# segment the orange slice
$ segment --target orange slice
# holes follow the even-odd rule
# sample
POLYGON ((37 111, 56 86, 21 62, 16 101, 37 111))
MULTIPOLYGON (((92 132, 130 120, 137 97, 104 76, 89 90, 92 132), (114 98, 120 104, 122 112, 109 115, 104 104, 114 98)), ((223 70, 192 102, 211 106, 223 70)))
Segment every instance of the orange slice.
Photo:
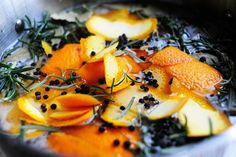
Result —
POLYGON ((105 78, 104 66, 104 62, 102 61, 98 62, 88 63, 84 65, 80 68, 78 72, 81 77, 85 80, 87 84, 97 84, 99 79, 104 78, 105 78))
POLYGON ((90 33, 103 36, 105 39, 110 41, 114 39, 117 39, 119 35, 125 34, 130 39, 144 39, 148 37, 150 33, 156 30, 157 28, 157 19, 155 18, 142 19, 134 18, 133 19, 134 15, 130 14, 127 11, 127 15, 121 15, 125 18, 117 18, 117 14, 113 17, 111 13, 107 13, 110 14, 107 16, 103 14, 104 15, 95 15, 90 18, 86 23, 86 26, 90 33))
MULTIPOLYGON (((49 135, 48 139, 49 147, 57 152, 67 156, 81 157, 95 157, 93 156, 100 157, 106 156, 113 157, 122 156, 127 157, 131 157, 134 155, 128 150, 124 149, 122 145, 126 141, 137 142, 140 138, 140 134, 138 130, 131 132, 126 128, 106 128, 106 130, 103 134, 98 131, 99 127, 98 125, 84 125, 86 126, 72 127, 63 129, 64 133, 56 133, 49 135), (113 142, 116 139, 118 139, 120 143, 120 146, 114 146, 113 142)), ((131 144, 131 148, 136 148, 135 144, 131 144)))
POLYGON ((162 50, 158 52, 156 52, 152 58, 150 60, 152 63, 161 66, 166 66, 175 65, 181 63, 185 63, 190 62, 194 60, 194 58, 182 51, 177 48, 173 47, 167 47, 162 50))
POLYGON ((129 86, 131 81, 129 80, 126 81, 126 80, 123 81, 121 80, 125 78, 124 73, 126 73, 128 71, 127 67, 124 63, 124 62, 118 59, 118 57, 116 57, 111 54, 107 54, 104 58, 105 72, 105 76, 106 84, 109 88, 110 87, 113 85, 111 84, 118 85, 113 88, 113 92, 115 92, 122 89, 127 87, 128 86, 129 86), (118 83, 121 82, 121 81, 123 82, 120 84, 118 83))
POLYGON ((58 127, 62 127, 71 126, 80 125, 85 123, 90 119, 92 118, 94 114, 94 110, 92 109, 89 110, 89 111, 84 114, 83 114, 80 116, 76 116, 76 118, 68 119, 60 120, 52 118, 49 118, 48 120, 48 124, 51 126, 58 127))
POLYGON ((86 61, 90 59, 92 55, 91 52, 95 51, 95 55, 99 52, 105 48, 106 44, 106 43, 105 39, 101 36, 95 35, 97 36, 90 36, 84 39, 83 37, 80 41, 80 42, 83 54, 82 52, 81 54, 83 61, 86 61))
POLYGON ((117 42, 113 44, 108 47, 105 48, 96 54, 94 55, 96 56, 91 57, 88 61, 88 63, 96 62, 101 61, 103 60, 105 55, 107 54, 111 54, 115 52, 117 49, 116 47, 118 46, 118 42, 117 42))
POLYGON ((49 59, 47 63, 43 66, 41 70, 45 73, 49 75, 50 74, 61 75, 63 70, 64 71, 70 69, 77 69, 81 66, 82 62, 80 55, 81 51, 81 48, 79 44, 66 44, 63 48, 54 52, 52 58, 49 59))
POLYGON ((87 107, 91 107, 96 106, 101 104, 97 99, 90 95, 84 94, 74 94, 68 93, 70 94, 64 95, 59 96, 52 100, 53 101, 48 102, 48 104, 55 104, 64 108, 69 108, 73 109, 74 108, 87 107))
POLYGON ((193 61, 193 62, 177 64, 177 65, 167 67, 166 69, 168 73, 175 77, 186 87, 191 90, 195 90, 200 92, 211 91, 215 90, 215 85, 219 84, 219 83, 222 79, 222 75, 215 69, 204 63, 197 61, 193 61))
POLYGON ((151 72, 154 78, 155 79, 156 79, 159 86, 156 88, 152 88, 150 85, 150 89, 152 89, 154 91, 160 91, 166 93, 170 93, 170 87, 169 82, 171 78, 171 77, 166 71, 164 68, 154 65, 151 66, 145 70, 143 71, 147 73, 147 72, 151 72))
POLYGON ((17 100, 17 104, 20 110, 27 115, 35 120, 40 122, 41 123, 46 123, 46 119, 44 114, 41 112, 40 108, 41 104, 35 101, 34 99, 25 97, 21 97, 17 100))

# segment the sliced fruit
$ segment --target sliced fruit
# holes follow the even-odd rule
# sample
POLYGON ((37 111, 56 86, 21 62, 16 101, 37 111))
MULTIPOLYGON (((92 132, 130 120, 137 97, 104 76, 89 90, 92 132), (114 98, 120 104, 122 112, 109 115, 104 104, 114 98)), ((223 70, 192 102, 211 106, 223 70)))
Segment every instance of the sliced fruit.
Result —
MULTIPOLYGON (((225 115, 217 110, 218 109, 213 110, 209 110, 205 107, 202 106, 202 105, 190 98, 185 104, 182 109, 178 112, 178 117, 180 121, 182 124, 187 126, 187 134, 189 137, 208 136, 214 134, 218 134, 222 132, 232 125, 225 115)), ((209 109, 210 108, 214 107, 209 103, 204 105, 209 105, 209 109)))
POLYGON ((84 65, 80 68, 78 72, 81 77, 85 80, 87 84, 94 84, 98 83, 98 80, 102 78, 105 78, 104 65, 103 61, 98 62, 88 63, 84 65))
POLYGON ((50 118, 48 120, 48 124, 51 126, 58 127, 62 127, 71 126, 80 125, 85 123, 90 120, 93 117, 94 113, 93 107, 92 109, 84 114, 75 118, 69 119, 61 120, 50 118))
POLYGON ((26 114, 22 112, 20 114, 20 118, 19 119, 26 122, 26 123, 31 124, 45 125, 47 125, 44 121, 43 123, 36 120, 32 118, 26 114))
POLYGON ((80 110, 72 111, 66 111, 52 112, 51 115, 50 113, 48 117, 51 118, 59 120, 66 120, 76 118, 83 115, 84 114, 90 111, 91 110, 90 106, 89 108, 80 110))
POLYGON ((118 46, 118 42, 117 42, 113 44, 108 47, 105 48, 99 52, 95 54, 96 55, 92 57, 88 60, 88 64, 89 63, 95 62, 102 61, 104 57, 106 54, 110 54, 114 53, 117 49, 116 47, 118 46))
POLYGON ((49 75, 50 74, 61 75, 63 71, 65 71, 69 69, 79 69, 82 63, 82 60, 80 56, 81 50, 81 46, 78 44, 66 44, 63 48, 58 50, 54 52, 52 58, 49 59, 47 63, 43 66, 41 70, 45 73, 49 75))
POLYGON ((109 12, 104 14, 101 14, 99 15, 105 18, 110 19, 112 21, 118 20, 121 19, 126 19, 128 18, 133 20, 137 20, 139 19, 136 15, 132 14, 131 15, 128 9, 121 9, 117 10, 113 10, 109 12))
POLYGON ((7 131, 14 134, 15 133, 19 133, 20 117, 20 112, 21 112, 16 104, 11 104, 14 105, 8 113, 6 119, 7 121, 10 125, 9 129, 7 131))
MULTIPOLYGON (((105 156, 114 157, 121 156, 130 157, 134 154, 120 146, 116 147, 113 143, 115 139, 118 139, 121 145, 128 140, 132 142, 138 142, 140 138, 140 134, 138 130, 131 132, 126 128, 106 128, 105 132, 101 133, 98 131, 100 126, 98 125, 84 125, 86 126, 72 127, 63 129, 64 133, 56 133, 49 135, 48 140, 49 147, 61 154, 66 155, 78 157, 81 156, 92 157, 96 156, 97 157, 101 157, 105 156)), ((131 144, 131 148, 136 148, 135 144, 131 144)))
POLYGON ((155 120, 168 117, 177 112, 181 109, 184 104, 185 101, 186 103, 186 99, 182 98, 177 98, 173 99, 170 99, 163 102, 147 110, 144 110, 143 114, 151 120, 155 120))
POLYGON ((25 138, 28 140, 36 138, 40 136, 41 136, 46 133, 46 131, 36 130, 33 131, 25 133, 25 138))
POLYGON ((157 28, 157 19, 155 18, 141 19, 134 19, 132 14, 127 13, 127 17, 121 18, 117 18, 117 16, 113 17, 109 15, 107 16, 103 14, 104 15, 95 15, 90 18, 86 23, 86 26, 90 33, 103 36, 105 39, 110 41, 114 39, 117 39, 119 35, 125 34, 130 39, 144 39, 148 37, 150 33, 156 30, 157 28))
POLYGON ((116 126, 129 126, 135 123, 136 121, 137 116, 137 112, 135 112, 131 111, 131 110, 124 114, 124 117, 122 112, 124 112, 119 108, 121 107, 113 104, 109 104, 106 108, 104 113, 101 116, 102 119, 107 122, 111 123, 116 126))
POLYGON ((118 126, 127 126, 133 123, 135 123, 136 117, 137 119, 138 114, 143 114, 147 116, 147 117, 151 119, 155 119, 167 117, 176 112, 182 107, 183 103, 183 98, 179 97, 175 97, 169 96, 161 92, 154 92, 151 90, 147 91, 149 92, 144 92, 140 89, 138 85, 133 85, 135 86, 130 86, 120 91, 113 94, 113 97, 114 103, 108 105, 105 111, 102 115, 101 118, 106 121, 118 126), (160 102, 160 108, 157 104, 157 108, 153 107, 149 110, 145 111, 144 106, 144 104, 139 104, 139 99, 141 99, 145 96, 148 96, 146 95, 151 95, 157 100, 160 102), (120 108, 122 108, 120 107, 127 108, 132 98, 134 96, 134 100, 131 106, 128 110, 129 111, 124 113, 120 108), (153 113, 151 112, 153 109, 153 113))
POLYGON ((156 88, 151 90, 156 91, 154 90, 160 91, 166 93, 170 93, 170 87, 169 82, 171 78, 171 77, 166 71, 164 68, 154 65, 153 65, 148 68, 149 69, 144 70, 145 73, 151 72, 153 76, 154 79, 156 79, 159 86, 156 88))
POLYGON ((167 47, 162 50, 156 53, 155 54, 150 60, 152 63, 161 66, 166 66, 175 65, 181 63, 186 63, 190 62, 194 60, 194 58, 177 48, 173 47, 167 47))
POLYGON ((23 96, 24 97, 21 97, 17 100, 17 104, 20 110, 27 115, 35 120, 40 122, 42 123, 46 123, 46 120, 44 115, 40 110, 40 106, 41 104, 37 102, 32 98, 28 98, 23 96))
POLYGON ((126 56, 117 57, 121 60, 122 63, 126 65, 129 73, 131 73, 135 74, 139 73, 142 69, 139 65, 139 64, 134 61, 131 57, 126 55, 126 56))
POLYGON ((215 108, 210 105, 208 105, 209 103, 209 101, 203 97, 194 93, 194 92, 188 89, 180 83, 180 81, 175 78, 174 78, 171 85, 171 90, 172 94, 177 95, 179 95, 181 97, 185 97, 190 98, 197 102, 207 109, 209 110, 213 110, 214 112, 215 108))
POLYGON ((215 90, 215 85, 219 84, 219 83, 222 79, 222 75, 215 69, 204 63, 197 61, 193 61, 193 62, 177 64, 177 65, 167 67, 166 69, 169 74, 175 77, 186 87, 191 90, 195 90, 200 92, 211 91, 215 90))
POLYGON ((137 53, 136 54, 137 57, 145 59, 145 62, 138 63, 138 64, 143 70, 148 68, 148 67, 152 65, 151 61, 150 63, 149 61, 151 57, 152 56, 149 56, 147 52, 144 50, 139 49, 135 49, 133 50, 137 53))
POLYGON ((90 95, 86 94, 74 94, 70 93, 66 95, 63 95, 59 96, 52 100, 53 101, 48 102, 48 104, 56 104, 58 106, 62 106, 64 108, 74 108, 87 107, 91 107, 96 106, 101 104, 97 99, 90 95))
POLYGON ((95 52, 95 54, 101 51, 105 48, 106 44, 106 43, 105 39, 101 36, 95 35, 97 36, 90 36, 86 38, 82 38, 80 41, 81 46, 83 53, 81 53, 81 54, 83 61, 86 61, 90 59, 90 58, 94 55, 90 53, 93 52, 95 52))
POLYGON ((41 43, 42 49, 43 47, 45 54, 46 52, 46 55, 52 54, 52 48, 46 41, 42 40, 41 43))
MULTIPOLYGON (((104 59, 105 71, 105 75, 106 85, 111 88, 112 84, 117 85, 116 88, 119 89, 117 88, 121 89, 126 87, 131 83, 128 81, 123 81, 121 80, 125 78, 124 73, 128 71, 127 67, 124 63, 124 62, 120 60, 116 57, 111 54, 107 54, 104 59), (122 81, 123 82, 119 85, 117 84, 122 81)), ((114 88, 113 91, 115 91, 114 88)))

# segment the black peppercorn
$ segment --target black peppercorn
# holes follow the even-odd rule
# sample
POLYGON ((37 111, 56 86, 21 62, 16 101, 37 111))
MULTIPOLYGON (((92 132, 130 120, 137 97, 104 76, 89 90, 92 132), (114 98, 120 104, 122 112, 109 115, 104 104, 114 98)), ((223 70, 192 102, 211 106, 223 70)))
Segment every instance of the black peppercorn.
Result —
POLYGON ((40 95, 41 95, 41 92, 37 91, 35 92, 35 96, 40 95))
POLYGON ((81 89, 79 88, 75 88, 75 92, 78 93, 82 92, 81 91, 81 89))
POLYGON ((44 100, 48 99, 48 95, 43 95, 43 99, 46 99, 44 100))
POLYGON ((62 95, 66 95, 67 93, 68 92, 64 91, 60 94, 62 95))
POLYGON ((135 82, 133 80, 130 85, 133 86, 135 85, 135 82))
POLYGON ((19 19, 16 21, 15 27, 15 31, 18 33, 20 33, 24 31, 24 29, 25 25, 23 20, 19 19))
POLYGON ((206 61, 206 57, 203 56, 199 58, 199 61, 204 62, 206 61))
POLYGON ((120 106, 120 110, 123 110, 121 111, 125 110, 125 107, 124 106, 120 106))
POLYGON ((51 54, 46 55, 49 57, 47 58, 50 58, 54 55, 51 54))
POLYGON ((131 125, 129 126, 128 127, 129 131, 134 131, 135 129, 136 128, 132 125, 131 125))
POLYGON ((131 145, 130 141, 125 141, 123 145, 125 149, 129 149, 131 145))
POLYGON ((96 52, 95 51, 91 51, 90 55, 93 56, 97 55, 96 54, 96 52))
POLYGON ((49 87, 45 87, 45 91, 49 91, 51 89, 49 87))
POLYGON ((114 147, 115 146, 118 146, 120 143, 121 142, 117 139, 116 138, 113 142, 114 147))
POLYGON ((57 106, 56 104, 51 104, 50 108, 53 110, 56 110, 57 106))
POLYGON ((105 127, 101 126, 100 126, 98 131, 101 133, 105 132, 105 127))

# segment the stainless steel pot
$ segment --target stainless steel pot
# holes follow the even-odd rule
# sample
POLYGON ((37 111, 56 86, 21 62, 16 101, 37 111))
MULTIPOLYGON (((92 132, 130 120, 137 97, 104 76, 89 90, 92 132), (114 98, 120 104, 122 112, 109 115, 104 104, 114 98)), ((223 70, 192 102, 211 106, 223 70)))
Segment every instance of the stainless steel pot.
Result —
MULTIPOLYGON (((43 12, 50 12, 48 13, 58 12, 66 8, 81 4, 85 2, 95 2, 91 0, 88 1, 84 0, 14 0, 2 0, 0 3, 0 53, 5 49, 17 39, 21 35, 14 32, 15 23, 17 20, 22 18, 27 15, 36 19, 40 18, 43 12)), ((171 13, 175 14, 176 12, 180 16, 186 17, 190 17, 193 19, 202 19, 203 23, 208 23, 209 18, 211 22, 215 20, 223 20, 223 22, 228 21, 231 26, 235 30, 236 1, 234 0, 205 0, 204 2, 197 0, 181 0, 177 1, 173 0, 155 0, 151 1, 133 0, 128 0, 135 3, 139 2, 144 4, 151 3, 161 10, 166 10, 171 13)), ((188 145, 177 152, 171 155, 164 155, 162 156, 189 157, 236 157, 236 151, 235 147, 236 143, 236 126, 232 126, 232 127, 222 134, 208 139, 192 145, 188 145)), ((7 136, 0 134, 0 144, 2 148, 8 156, 18 157, 20 156, 29 157, 52 156, 54 155, 44 154, 37 150, 33 149, 28 146, 20 144, 15 141, 7 136)), ((218 31, 233 31, 228 27, 226 27, 226 30, 222 30, 220 25, 218 31)), ((235 48, 231 48, 228 55, 235 56, 233 52, 235 48)), ((236 37, 232 34, 232 41, 236 37)), ((235 40, 232 44, 232 47, 235 46, 235 40)))

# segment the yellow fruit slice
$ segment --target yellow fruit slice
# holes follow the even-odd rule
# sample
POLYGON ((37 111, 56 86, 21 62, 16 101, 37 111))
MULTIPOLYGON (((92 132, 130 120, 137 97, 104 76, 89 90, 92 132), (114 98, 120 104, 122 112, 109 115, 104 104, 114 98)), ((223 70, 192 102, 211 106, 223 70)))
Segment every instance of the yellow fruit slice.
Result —
POLYGON ((115 105, 113 104, 109 104, 105 110, 105 111, 102 115, 101 117, 102 119, 115 125, 116 126, 128 126, 133 124, 134 123, 137 116, 137 113, 135 112, 129 111, 125 114, 124 115, 123 117, 122 114, 122 110, 120 110, 120 106, 115 105))
MULTIPOLYGON (((190 98, 185 104, 182 109, 178 112, 178 117, 179 119, 182 124, 187 126, 187 135, 190 137, 207 136, 213 134, 218 134, 225 130, 232 125, 231 124, 230 122, 224 114, 220 112, 216 109, 214 110, 210 110, 190 98)), ((209 103, 208 102, 209 108, 214 107, 209 103)))
POLYGON ((97 36, 90 36, 84 39, 83 37, 80 41, 80 42, 83 53, 81 53, 83 61, 87 61, 88 60, 93 56, 92 52, 95 52, 95 55, 99 52, 103 50, 105 48, 106 44, 106 43, 105 39, 101 36, 95 35, 97 36))
POLYGON ((51 118, 53 118, 59 120, 65 120, 75 118, 80 116, 84 114, 90 110, 89 108, 87 109, 80 110, 74 111, 68 111, 52 112, 51 115, 50 113, 48 117, 51 118))
POLYGON ((40 110, 40 106, 41 104, 37 102, 32 98, 28 98, 23 96, 24 97, 20 97, 17 101, 17 104, 20 110, 27 115, 33 119, 42 123, 46 123, 46 120, 44 115, 40 110))
POLYGON ((179 98, 174 98, 176 99, 170 99, 163 102, 155 106, 150 109, 146 110, 144 110, 144 115, 150 119, 153 120, 155 120, 168 117, 175 113, 179 111, 184 104, 185 101, 186 103, 186 99, 182 98, 183 99, 179 98))
POLYGON ((105 74, 106 85, 109 87, 112 87, 110 86, 115 85, 115 88, 113 88, 113 92, 117 91, 126 87, 130 84, 130 81, 125 81, 127 80, 121 81, 124 79, 126 71, 128 70, 126 65, 120 60, 116 57, 111 54, 107 54, 104 58, 105 74), (120 83, 121 82, 123 83, 120 83))
POLYGON ((42 40, 41 43, 41 45, 44 50, 44 51, 46 54, 47 55, 52 53, 52 48, 46 41, 42 40))
POLYGON ((106 48, 105 48, 96 54, 94 54, 96 55, 92 57, 88 60, 88 64, 89 63, 95 62, 102 61, 104 57, 106 54, 110 54, 114 53, 117 49, 116 47, 118 46, 118 42, 117 42, 113 44, 106 48))
POLYGON ((76 108, 87 107, 91 107, 96 106, 100 104, 102 104, 97 99, 90 95, 86 94, 75 94, 69 93, 71 94, 63 95, 59 96, 52 100, 52 101, 46 103, 50 105, 52 104, 55 104, 62 107, 63 108, 69 108, 73 109, 73 107, 76 111, 76 108))
POLYGON ((49 118, 48 120, 48 124, 51 126, 58 127, 64 127, 69 126, 80 125, 87 122, 90 118, 92 118, 94 114, 94 110, 93 109, 89 109, 91 110, 86 113, 76 118, 70 119, 61 120, 49 118))
POLYGON ((133 19, 134 15, 127 13, 127 16, 123 15, 123 18, 119 18, 115 15, 114 19, 110 14, 109 16, 103 15, 95 15, 90 18, 86 23, 86 26, 90 33, 103 36, 106 40, 110 41, 117 38, 121 35, 124 34, 130 39, 134 40, 135 39, 144 39, 148 37, 150 33, 156 30, 157 28, 157 19, 155 18, 141 19, 133 19))
POLYGON ((137 20, 140 18, 133 14, 130 14, 129 10, 124 8, 125 9, 113 10, 105 14, 101 14, 99 15, 112 21, 113 21, 121 19, 128 19, 128 18, 133 20, 137 20))

